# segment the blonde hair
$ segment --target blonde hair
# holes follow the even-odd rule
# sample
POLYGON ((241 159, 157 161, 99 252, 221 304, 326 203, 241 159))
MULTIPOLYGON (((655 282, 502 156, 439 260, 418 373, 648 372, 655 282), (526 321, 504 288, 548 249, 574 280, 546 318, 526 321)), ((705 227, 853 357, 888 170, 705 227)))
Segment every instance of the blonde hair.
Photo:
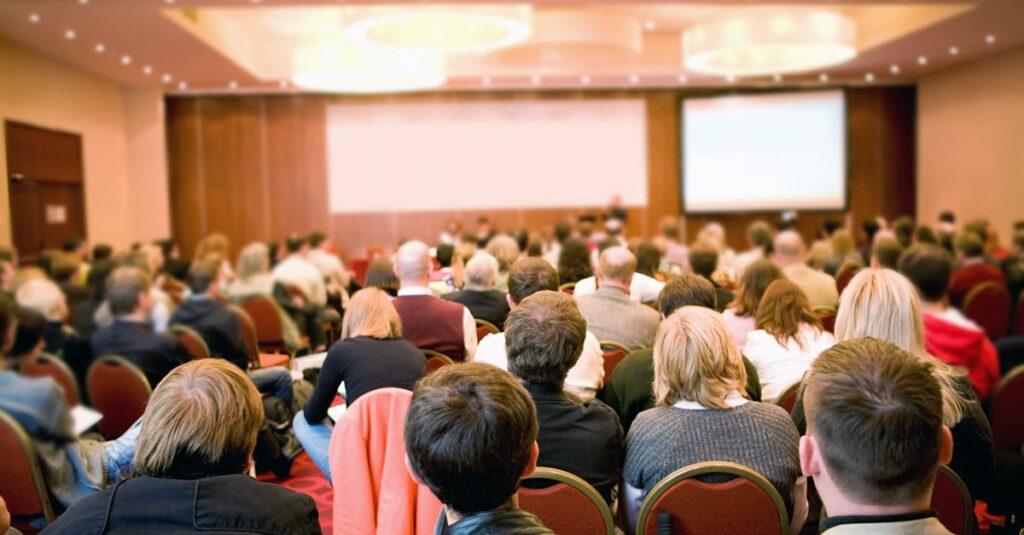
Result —
POLYGON ((184 364, 171 371, 159 384, 148 402, 143 418, 133 463, 133 475, 162 477, 183 468, 175 465, 175 461, 199 460, 212 471, 227 473, 242 473, 248 465, 256 444, 258 430, 264 419, 264 411, 260 395, 250 379, 235 365, 222 359, 201 359, 184 364))
POLYGON ((381 339, 401 336, 401 320, 387 293, 380 288, 368 287, 357 291, 351 298, 343 321, 341 339, 345 339, 359 336, 368 336, 381 339))
POLYGON ((259 242, 254 242, 243 248, 239 255, 237 263, 237 275, 240 280, 246 280, 252 277, 269 271, 269 249, 266 244, 259 242))
POLYGON ((36 311, 42 315, 49 321, 62 321, 67 314, 67 306, 65 296, 59 287, 53 282, 47 279, 31 279, 24 282, 18 289, 15 296, 18 305, 36 311))
POLYGON ((931 364, 942 388, 944 423, 951 427, 963 418, 965 401, 959 393, 956 385, 962 374, 953 368, 928 353, 924 344, 924 329, 919 297, 913 284, 904 275, 889 269, 866 268, 861 270, 850 282, 841 295, 834 331, 837 342, 864 337, 871 337, 889 342, 931 364))
POLYGON ((520 251, 518 244, 515 238, 505 235, 497 235, 488 242, 486 248, 486 252, 493 256, 498 262, 500 273, 506 273, 519 257, 520 251))
POLYGON ((220 254, 222 258, 228 258, 230 245, 228 238, 223 233, 215 232, 204 237, 197 243, 193 257, 193 261, 197 261, 204 258, 207 254, 214 253, 220 254))
POLYGON ((707 408, 728 408, 724 398, 733 391, 745 392, 746 374, 741 357, 720 314, 712 310, 694 306, 687 306, 679 309, 661 323, 657 331, 653 350, 654 372, 653 390, 658 406, 670 406, 681 400, 694 401, 707 408))
POLYGON ((845 229, 839 229, 834 231, 831 237, 832 252, 834 257, 845 257, 853 254, 855 250, 855 245, 853 237, 849 230, 845 229))

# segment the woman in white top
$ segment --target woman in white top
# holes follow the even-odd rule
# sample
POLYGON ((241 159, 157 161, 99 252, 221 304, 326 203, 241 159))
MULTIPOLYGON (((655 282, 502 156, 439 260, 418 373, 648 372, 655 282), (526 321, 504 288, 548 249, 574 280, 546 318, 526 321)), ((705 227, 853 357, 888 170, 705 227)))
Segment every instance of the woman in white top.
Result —
POLYGON ((771 284, 765 292, 758 307, 757 320, 757 329, 748 334, 743 353, 756 368, 762 385, 762 401, 773 402, 786 387, 800 379, 820 353, 835 344, 835 338, 823 329, 820 321, 812 311, 802 290, 795 284, 787 280, 777 280, 771 284))
POLYGON ((728 305, 722 316, 727 327, 737 348, 744 348, 748 333, 756 329, 756 317, 759 304, 766 289, 773 281, 786 278, 781 270, 771 261, 762 259, 752 262, 746 267, 739 282, 734 301, 728 305))

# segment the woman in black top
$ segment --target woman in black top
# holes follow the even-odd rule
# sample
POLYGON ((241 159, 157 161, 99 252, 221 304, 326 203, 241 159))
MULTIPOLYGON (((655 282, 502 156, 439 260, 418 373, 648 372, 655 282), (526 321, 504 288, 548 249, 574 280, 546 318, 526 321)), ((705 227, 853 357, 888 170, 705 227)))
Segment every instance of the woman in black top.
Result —
POLYGON ((341 339, 329 351, 319 375, 315 389, 302 411, 296 414, 293 425, 296 436, 314 461, 330 480, 328 457, 331 428, 324 420, 340 384, 344 381, 346 402, 349 406, 366 392, 387 387, 394 387, 412 390, 415 384, 425 373, 425 356, 420 350, 401 337, 401 325, 399 317, 387 294, 379 288, 369 287, 356 292, 352 297, 343 322, 341 339))

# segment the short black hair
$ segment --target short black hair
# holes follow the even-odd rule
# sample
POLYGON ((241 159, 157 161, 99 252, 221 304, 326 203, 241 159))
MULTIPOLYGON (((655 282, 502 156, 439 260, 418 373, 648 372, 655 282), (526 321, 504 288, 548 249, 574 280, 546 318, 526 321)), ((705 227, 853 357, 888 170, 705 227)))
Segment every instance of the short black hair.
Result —
POLYGON ((67 239, 63 242, 62 246, 63 252, 74 252, 85 243, 85 239, 79 236, 75 236, 67 239))
POLYGON ((86 286, 93 290, 93 296, 104 296, 106 281, 111 272, 115 269, 116 265, 114 261, 109 259, 102 259, 93 263, 86 277, 86 286))
POLYGON ((9 352, 10 355, 16 357, 27 354, 36 348, 43 339, 45 329, 46 321, 45 317, 39 312, 33 309, 23 307, 19 307, 17 311, 17 324, 14 341, 9 352))
POLYGON ((509 314, 504 326, 506 349, 509 371, 522 380, 532 384, 556 386, 561 389, 567 374, 580 358, 586 336, 586 321, 580 313, 572 297, 564 293, 556 291, 540 291, 521 301, 509 314))
POLYGON ((939 215, 939 222, 954 224, 956 220, 955 214, 951 211, 942 211, 939 215))
POLYGON ((292 236, 287 238, 285 242, 286 249, 288 253, 295 253, 302 249, 302 248, 306 243, 306 239, 301 236, 292 236))
POLYGON ((103 243, 99 243, 94 246, 92 250, 92 261, 95 262, 108 259, 112 257, 113 253, 112 247, 108 244, 103 243))
POLYGON ((870 218, 863 220, 861 226, 862 230, 867 238, 869 244, 873 239, 875 234, 880 230, 880 226, 877 220, 870 218))
POLYGON ((1015 232, 1018 231, 1024 231, 1024 220, 1018 220, 1013 223, 1013 229, 1015 232))
POLYGON ((541 291, 557 291, 559 287, 559 279, 558 274, 550 264, 542 259, 534 257, 530 257, 519 260, 509 268, 508 281, 509 294, 514 304, 518 304, 531 295, 541 291))
POLYGON ((315 231, 310 234, 308 238, 308 242, 311 247, 315 248, 320 246, 326 239, 326 235, 322 232, 318 231, 315 231))
POLYGON ((220 267, 218 263, 202 261, 194 263, 188 271, 187 280, 190 289, 194 296, 206 293, 209 288, 217 279, 220 267))
POLYGON ((678 309, 684 306, 697 306, 717 310, 717 297, 715 288, 707 278, 693 274, 685 274, 668 281, 658 295, 658 307, 666 318, 678 309))
POLYGON ((441 502, 453 510, 464 515, 493 510, 504 504, 517 492, 520 480, 530 461, 538 430, 536 408, 530 396, 512 375, 496 367, 482 363, 462 363, 445 366, 424 378, 417 385, 406 416, 404 433, 407 457, 412 470, 441 502))
POLYGON ((645 240, 639 243, 633 253, 637 260, 636 272, 653 277, 659 270, 661 258, 661 252, 653 242, 645 240))
POLYGON ((837 230, 842 227, 842 223, 839 219, 833 216, 827 216, 822 224, 822 229, 826 235, 830 236, 837 230))
POLYGON ((689 260, 691 267, 695 273, 704 277, 711 277, 717 268, 719 258, 716 250, 710 247, 700 246, 695 246, 690 249, 689 254, 689 260))
POLYGON ((170 259, 173 253, 175 245, 174 241, 170 239, 159 239, 161 240, 156 240, 152 243, 159 247, 165 259, 170 259))
POLYGON ((945 250, 936 246, 928 245, 917 245, 907 250, 900 258, 898 264, 899 271, 915 284, 920 295, 925 301, 934 302, 940 301, 946 293, 953 270, 953 260, 945 250))
POLYGON ((451 266, 455 250, 454 245, 445 243, 443 244, 439 244, 436 248, 435 257, 441 267, 444 268, 451 266))

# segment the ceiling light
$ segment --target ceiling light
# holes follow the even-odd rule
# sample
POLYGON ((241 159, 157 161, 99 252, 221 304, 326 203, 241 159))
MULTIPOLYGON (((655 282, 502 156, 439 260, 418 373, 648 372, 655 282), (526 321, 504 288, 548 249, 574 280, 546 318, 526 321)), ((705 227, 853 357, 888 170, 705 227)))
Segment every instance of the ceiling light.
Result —
POLYGON ((650 20, 649 20, 644 23, 644 28, 649 31, 653 31, 656 27, 655 22, 650 20))
POLYGON ((448 53, 471 52, 481 53, 512 46, 526 41, 532 35, 532 8, 528 5, 460 5, 456 6, 442 6, 362 7, 351 12, 355 21, 346 28, 345 34, 357 45, 382 47, 392 49, 441 52, 448 53))
POLYGON ((959 50, 957 46, 953 46, 949 48, 949 51, 950 55, 955 56, 959 54, 959 50))
POLYGON ((128 65, 132 62, 132 58, 128 55, 123 55, 120 60, 122 65, 128 65))
POLYGON ((152 74, 153 70, 151 66, 147 65, 143 67, 143 72, 145 75, 149 75, 152 74))
POLYGON ((161 78, 162 82, 166 84, 171 82, 173 77, 169 74, 165 73, 161 78))
POLYGON ((72 40, 76 38, 76 34, 75 30, 71 29, 67 29, 64 34, 64 37, 68 40, 72 40))
POLYGON ((721 75, 728 74, 747 76, 805 71, 846 62, 856 56, 855 42, 856 30, 854 22, 845 16, 829 11, 796 11, 765 16, 762 12, 732 16, 694 25, 683 33, 683 55, 686 68, 696 72, 721 75))
POLYGON ((874 82, 875 78, 873 74, 869 72, 865 74, 865 81, 869 83, 874 82))
POLYGON ((318 92, 351 93, 384 93, 421 90, 443 86, 446 80, 443 56, 421 52, 410 52, 358 47, 346 41, 318 43, 299 49, 293 57, 293 73, 291 81, 295 86, 318 92))
POLYGON ((688 79, 688 78, 685 74, 681 74, 677 76, 677 81, 680 83, 687 83, 688 79))
POLYGON ((39 14, 37 13, 31 13, 28 18, 28 20, 32 23, 36 23, 40 22, 41 19, 39 14))
POLYGON ((233 90, 238 88, 238 82, 234 80, 231 80, 228 85, 230 89, 232 89, 233 90))
POLYGON ((559 71, 580 72, 599 72, 614 64, 631 65, 639 61, 643 50, 644 28, 643 21, 628 13, 608 12, 604 10, 584 10, 564 8, 545 9, 534 12, 532 16, 532 33, 527 41, 516 46, 491 52, 484 57, 485 64, 494 68, 505 68, 509 65, 527 65, 559 71))
POLYGON ((539 85, 540 84, 542 80, 540 76, 534 75, 531 79, 531 83, 535 85, 539 85))
POLYGON ((178 88, 183 91, 187 89, 189 87, 188 86, 187 82, 183 81, 182 81, 178 84, 178 88))
POLYGON ((97 43, 94 48, 97 53, 103 53, 106 49, 104 44, 102 43, 97 43))
POLYGON ((639 76, 635 74, 629 76, 629 79, 630 83, 636 85, 639 81, 639 76))
POLYGON ((890 72, 894 75, 896 75, 900 73, 900 67, 896 64, 894 64, 890 66, 890 72))
POLYGON ((590 84, 591 80, 591 78, 589 75, 585 75, 581 77, 581 83, 585 84, 586 85, 590 84))
POLYGON ((819 80, 823 83, 827 82, 829 81, 829 77, 827 73, 821 73, 819 76, 819 80))
POLYGON ((995 43, 996 39, 995 35, 991 34, 987 34, 985 38, 986 43, 991 45, 995 43))
POLYGON ((922 66, 927 64, 928 61, 926 56, 922 55, 917 58, 917 63, 922 66))

